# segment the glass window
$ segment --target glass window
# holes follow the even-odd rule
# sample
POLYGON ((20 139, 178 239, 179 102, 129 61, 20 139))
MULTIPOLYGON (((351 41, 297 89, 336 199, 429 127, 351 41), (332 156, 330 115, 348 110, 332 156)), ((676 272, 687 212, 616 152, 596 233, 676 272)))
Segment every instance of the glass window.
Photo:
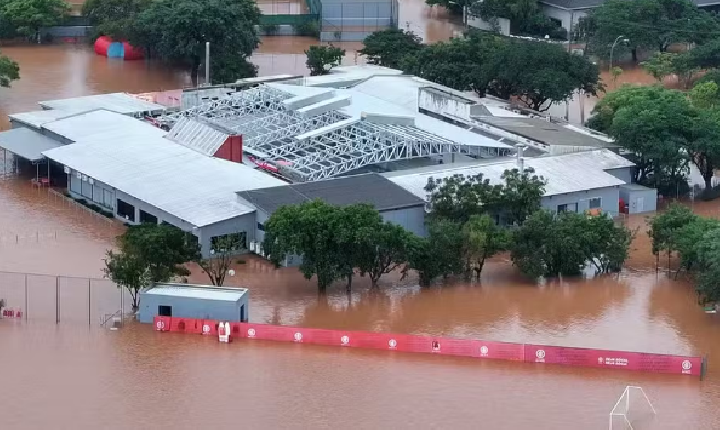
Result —
POLYGON ((591 198, 589 201, 589 208, 592 209, 601 208, 602 206, 602 202, 600 197, 596 197, 598 198, 591 198))

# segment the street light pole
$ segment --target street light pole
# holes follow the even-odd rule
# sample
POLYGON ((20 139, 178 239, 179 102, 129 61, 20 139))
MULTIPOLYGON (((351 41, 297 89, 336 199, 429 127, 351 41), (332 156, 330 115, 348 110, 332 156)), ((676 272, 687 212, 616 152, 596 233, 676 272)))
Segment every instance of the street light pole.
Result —
POLYGON ((614 49, 618 41, 622 38, 624 38, 623 40, 625 43, 629 42, 629 39, 625 39, 623 35, 619 35, 614 41, 611 48, 609 62, 609 70, 612 71, 612 64, 614 49))

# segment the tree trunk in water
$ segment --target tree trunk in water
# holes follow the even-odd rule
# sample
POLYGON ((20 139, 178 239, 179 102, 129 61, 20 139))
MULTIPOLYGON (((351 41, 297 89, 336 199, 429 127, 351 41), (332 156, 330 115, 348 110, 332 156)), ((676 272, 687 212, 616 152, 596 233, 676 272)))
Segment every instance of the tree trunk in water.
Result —
POLYGON ((348 282, 347 280, 346 290, 348 293, 351 292, 353 276, 353 274, 351 271, 347 276, 348 282))
POLYGON ((637 48, 633 48, 631 51, 632 59, 633 62, 637 63, 638 61, 637 48))

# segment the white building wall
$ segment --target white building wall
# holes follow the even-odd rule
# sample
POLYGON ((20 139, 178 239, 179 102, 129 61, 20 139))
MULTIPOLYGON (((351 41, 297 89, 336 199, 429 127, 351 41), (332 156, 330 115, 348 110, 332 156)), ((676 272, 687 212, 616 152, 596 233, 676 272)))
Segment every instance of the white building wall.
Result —
POLYGON ((543 197, 541 201, 541 206, 556 213, 559 205, 568 204, 570 205, 577 204, 577 212, 582 213, 589 208, 590 200, 594 198, 601 198, 601 208, 603 213, 613 216, 617 216, 619 212, 620 186, 610 187, 565 194, 543 197))
POLYGON ((561 22, 561 26, 569 32, 578 24, 579 20, 587 15, 587 11, 580 11, 576 10, 572 11, 563 9, 560 9, 550 5, 540 4, 542 12, 547 16, 561 22))

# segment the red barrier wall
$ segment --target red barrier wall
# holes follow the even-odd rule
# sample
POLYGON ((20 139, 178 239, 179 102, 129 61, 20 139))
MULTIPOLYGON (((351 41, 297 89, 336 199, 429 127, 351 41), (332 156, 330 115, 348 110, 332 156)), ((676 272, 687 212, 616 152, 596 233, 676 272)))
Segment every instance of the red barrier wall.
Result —
POLYGON ((630 370, 663 373, 696 375, 701 376, 702 362, 701 357, 689 357, 633 352, 600 350, 580 348, 533 345, 525 345, 525 361, 529 363, 541 363, 600 368, 620 368, 630 370))
MULTIPOLYGON (((243 323, 231 323, 231 333, 234 338, 242 338, 312 344, 317 345, 353 347, 405 352, 426 353, 487 359, 497 359, 533 363, 554 364, 598 368, 621 369, 650 372, 703 376, 703 358, 659 354, 522 344, 428 336, 304 328, 263 324, 243 323)), ((155 330, 203 334, 217 336, 218 321, 160 317, 155 317, 155 330)))

